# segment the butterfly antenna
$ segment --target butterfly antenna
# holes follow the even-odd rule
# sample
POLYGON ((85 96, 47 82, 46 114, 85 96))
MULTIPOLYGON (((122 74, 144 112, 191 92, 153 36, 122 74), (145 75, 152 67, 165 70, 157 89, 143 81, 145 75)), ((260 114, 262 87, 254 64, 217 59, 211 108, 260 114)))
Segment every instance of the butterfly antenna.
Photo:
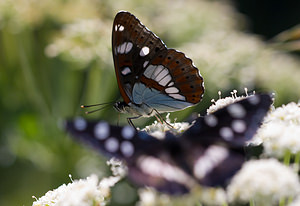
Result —
POLYGON ((110 106, 111 105, 107 105, 105 106, 95 110, 85 112, 85 114, 90 114, 95 112, 98 111, 102 110, 110 106))
POLYGON ((116 103, 114 102, 106 102, 108 103, 104 103, 89 105, 83 105, 79 106, 82 108, 86 108, 90 107, 99 106, 110 104, 116 103))

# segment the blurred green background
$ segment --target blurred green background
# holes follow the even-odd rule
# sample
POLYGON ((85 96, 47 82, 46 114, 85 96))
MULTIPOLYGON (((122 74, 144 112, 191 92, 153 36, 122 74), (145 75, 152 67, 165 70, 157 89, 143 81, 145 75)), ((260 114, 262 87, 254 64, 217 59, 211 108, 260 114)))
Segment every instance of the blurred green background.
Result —
MULTIPOLYGON (((184 1, 138 0, 109 1, 97 0, 0 0, 0 109, 1 113, 0 124, 0 205, 31 205, 33 201, 32 196, 40 197, 48 191, 70 181, 69 174, 75 179, 84 178, 93 173, 104 176, 109 172, 104 158, 84 146, 73 141, 61 128, 62 121, 66 118, 80 115, 86 118, 102 118, 114 124, 126 125, 126 115, 120 115, 110 107, 94 114, 86 116, 79 105, 109 102, 120 99, 114 72, 111 50, 111 29, 114 16, 120 10, 127 10, 134 14, 166 43, 168 47, 182 51, 193 60, 204 78, 206 90, 202 103, 192 108, 171 114, 171 118, 176 118, 181 121, 187 118, 191 112, 205 112, 212 98, 218 99, 217 91, 222 91, 223 96, 230 95, 231 89, 237 89, 241 95, 245 86, 250 90, 275 92, 277 105, 299 100, 300 94, 300 63, 298 55, 277 50, 283 42, 268 44, 270 38, 295 24, 283 14, 279 23, 271 25, 265 21, 251 21, 244 15, 236 11, 236 7, 251 17, 261 14, 261 10, 271 8, 268 4, 255 11, 250 1, 241 2, 193 0, 184 1), (269 40, 265 41, 258 34, 263 35, 269 40)), ((114 188, 112 205, 132 205, 137 198, 135 190, 124 180, 114 188)), ((142 118, 135 123, 140 126, 150 123, 153 119, 142 118)), ((299 20, 299 15, 291 19, 299 20)), ((273 0, 269 5, 277 4, 273 0)), ((266 15, 273 15, 269 10, 266 15)))

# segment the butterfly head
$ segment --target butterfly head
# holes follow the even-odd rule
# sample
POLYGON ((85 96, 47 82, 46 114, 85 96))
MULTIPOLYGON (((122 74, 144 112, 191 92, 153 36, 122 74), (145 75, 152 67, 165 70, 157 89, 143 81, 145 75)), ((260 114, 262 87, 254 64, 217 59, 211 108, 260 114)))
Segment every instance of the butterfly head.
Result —
POLYGON ((125 109, 129 107, 128 104, 127 104, 123 101, 121 102, 116 102, 113 106, 118 112, 122 113, 126 113, 127 109, 125 109))

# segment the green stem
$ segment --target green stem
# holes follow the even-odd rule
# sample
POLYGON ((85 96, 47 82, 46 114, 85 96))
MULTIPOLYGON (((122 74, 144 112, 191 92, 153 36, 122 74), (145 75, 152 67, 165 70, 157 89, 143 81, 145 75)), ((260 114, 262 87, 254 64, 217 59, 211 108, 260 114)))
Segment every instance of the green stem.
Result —
POLYGON ((284 206, 285 204, 285 198, 281 198, 279 202, 279 206, 284 206))
POLYGON ((288 166, 290 165, 291 155, 291 153, 288 149, 285 153, 284 158, 284 164, 288 166))
POLYGON ((16 37, 18 41, 17 40, 18 45, 19 55, 20 60, 21 68, 23 72, 25 84, 26 92, 28 92, 28 96, 32 95, 32 99, 41 112, 48 116, 50 112, 47 108, 48 108, 46 102, 43 97, 41 92, 38 88, 36 80, 33 74, 33 69, 30 65, 28 58, 28 54, 27 56, 25 49, 26 51, 21 35, 17 35, 16 37))
POLYGON ((253 199, 251 201, 250 199, 249 206, 255 206, 255 203, 253 199))
POLYGON ((300 157, 300 152, 299 152, 295 155, 295 159, 294 164, 295 165, 294 169, 297 174, 299 171, 300 157))
POLYGON ((287 201, 287 204, 285 205, 290 205, 292 203, 293 199, 292 197, 289 197, 287 201))

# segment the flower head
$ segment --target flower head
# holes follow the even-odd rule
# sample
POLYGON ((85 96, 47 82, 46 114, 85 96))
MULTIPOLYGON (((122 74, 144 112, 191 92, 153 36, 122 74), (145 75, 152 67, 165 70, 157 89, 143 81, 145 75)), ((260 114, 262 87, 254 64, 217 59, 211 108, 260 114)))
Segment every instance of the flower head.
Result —
POLYGON ((293 172, 291 168, 287 167, 274 159, 262 159, 260 160, 253 160, 245 163, 241 170, 233 177, 232 181, 228 187, 228 195, 229 201, 234 202, 241 202, 246 203, 252 200, 259 205, 272 205, 277 202, 282 198, 295 197, 300 190, 300 186, 298 176, 293 172))
POLYGON ((237 90, 233 90, 231 93, 232 96, 230 97, 221 98, 221 93, 219 90, 219 99, 216 101, 213 99, 210 101, 214 103, 207 109, 207 114, 209 114, 214 113, 214 112, 235 102, 239 101, 248 97, 247 88, 245 88, 246 96, 237 96, 237 90))
MULTIPOLYGON (((79 206, 102 205, 106 205, 106 199, 108 196, 107 191, 107 187, 99 186, 99 181, 97 175, 92 175, 85 179, 76 180, 68 184, 64 184, 56 189, 47 192, 44 196, 33 202, 33 206, 73 206, 79 206)), ((104 181, 109 181, 105 179, 104 181)))
POLYGON ((161 123, 157 121, 154 121, 154 123, 148 126, 147 126, 143 129, 140 131, 145 131, 151 135, 156 137, 160 139, 163 139, 165 136, 165 132, 169 131, 175 134, 179 134, 183 132, 188 129, 191 125, 187 122, 176 122, 172 123, 169 117, 170 115, 170 113, 169 112, 166 116, 166 120, 161 123))
POLYGON ((264 153, 268 156, 273 156, 281 158, 288 152, 292 154, 296 154, 300 152, 300 105, 293 102, 286 105, 277 108, 270 112, 266 117, 263 124, 253 139, 251 143, 258 144, 263 143, 264 149, 264 153))

